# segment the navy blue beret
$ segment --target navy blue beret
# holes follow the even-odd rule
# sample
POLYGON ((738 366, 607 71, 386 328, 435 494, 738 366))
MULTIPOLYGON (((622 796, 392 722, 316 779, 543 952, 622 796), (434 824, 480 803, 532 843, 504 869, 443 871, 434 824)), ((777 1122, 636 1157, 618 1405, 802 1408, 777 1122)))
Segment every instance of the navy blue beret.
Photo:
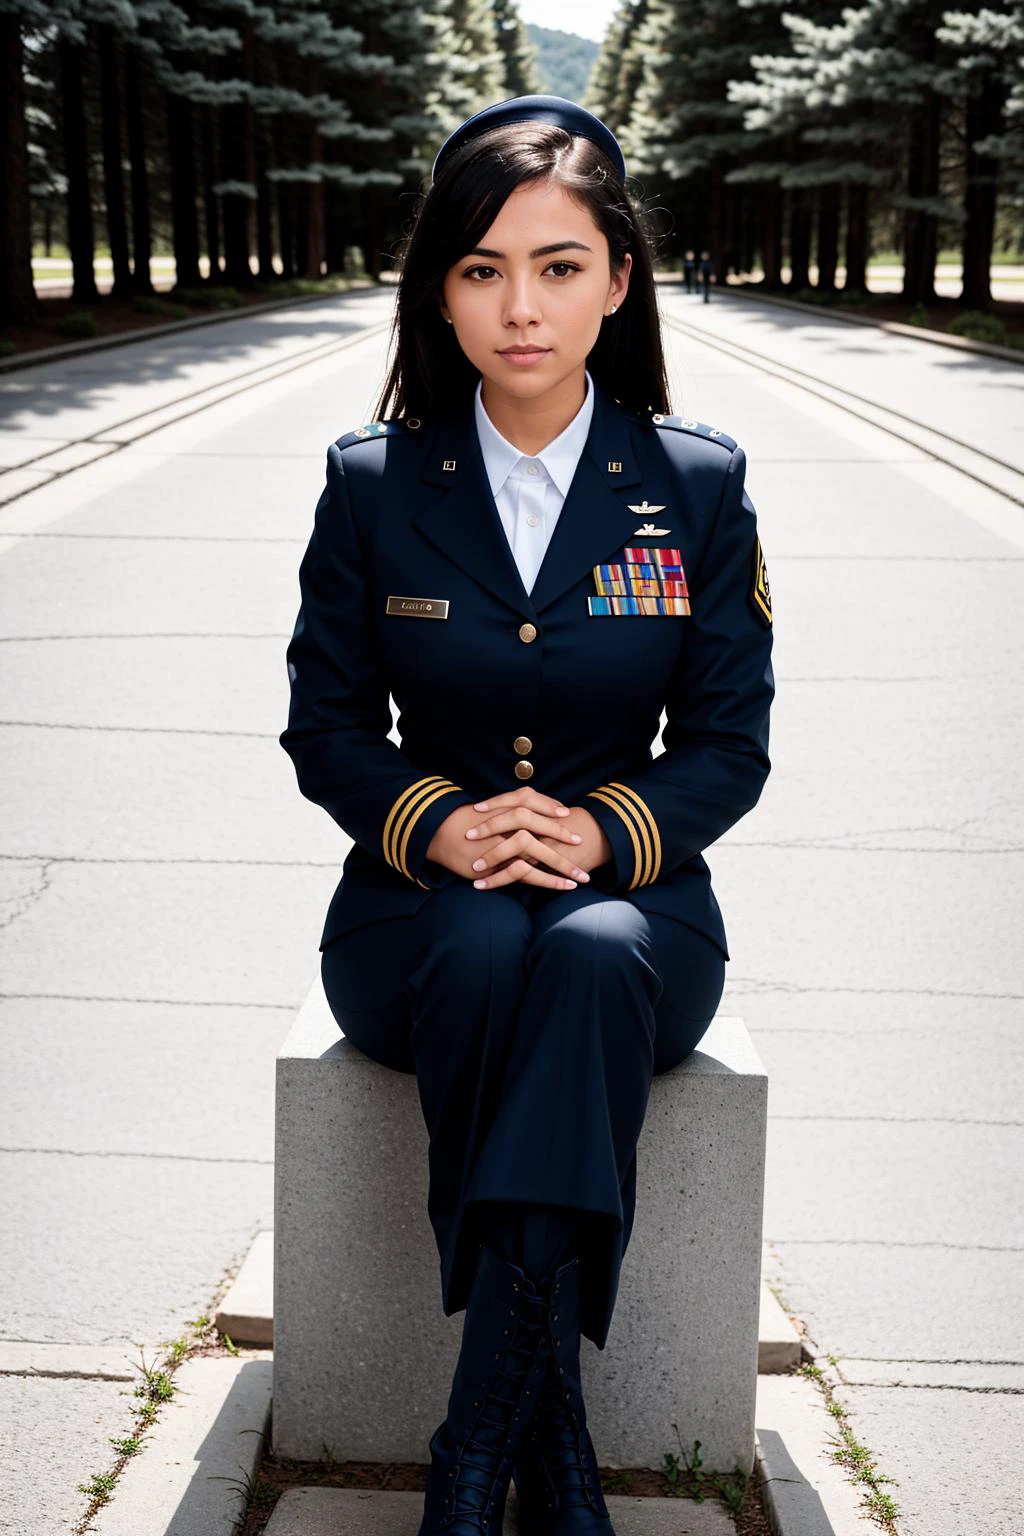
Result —
POLYGON ((613 133, 597 116, 575 103, 559 96, 546 94, 531 94, 506 99, 484 109, 465 120, 442 144, 435 158, 432 169, 432 180, 436 180, 440 166, 452 153, 477 135, 493 127, 521 120, 532 120, 551 123, 592 140, 605 154, 617 169, 620 178, 625 179, 625 164, 621 149, 613 133))

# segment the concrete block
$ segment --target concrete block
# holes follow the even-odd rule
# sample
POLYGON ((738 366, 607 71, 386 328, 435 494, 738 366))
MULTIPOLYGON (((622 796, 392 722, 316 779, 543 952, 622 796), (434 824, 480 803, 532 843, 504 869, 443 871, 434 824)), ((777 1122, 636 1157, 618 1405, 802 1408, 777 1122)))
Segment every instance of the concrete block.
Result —
MULTIPOLYGON (((382 1068, 341 1036, 318 980, 278 1055, 277 1069, 274 1255, 274 1452, 303 1460, 318 1460, 327 1446, 338 1460, 427 1461, 429 1437, 444 1416, 465 1313, 445 1318, 441 1309, 438 1257, 427 1215, 427 1135, 413 1075, 382 1068)), ((697 1439, 707 1471, 753 1470, 767 1096, 767 1076, 740 1018, 718 1017, 688 1060, 654 1080, 637 1155, 637 1218, 623 1264, 615 1315, 604 1351, 584 1337, 580 1362, 589 1420, 601 1465, 661 1467, 667 1452, 691 1454, 697 1439)))
POLYGON ((273 1342, 272 1296, 273 1292, 273 1230, 265 1230, 258 1233, 215 1316, 215 1325, 220 1332, 229 1336, 232 1342, 269 1348, 273 1342))
MULTIPOLYGON (((407 1536, 416 1531, 423 1512, 423 1493, 346 1489, 300 1488, 287 1491, 281 1497, 266 1528, 265 1536, 368 1536, 407 1536)), ((733 1536, 734 1523, 722 1505, 710 1499, 701 1504, 682 1498, 643 1498, 609 1495, 606 1500, 617 1536, 733 1536)), ((503 1536, 520 1536, 513 1488, 507 1504, 503 1536)))
POLYGON ((158 1420, 147 1432, 143 1448, 124 1468, 110 1502, 101 1508, 88 1528, 98 1536, 232 1536, 242 1505, 239 1485, 256 1469, 270 1412, 273 1366, 269 1359, 207 1357, 197 1356, 185 1361, 173 1375, 179 1393, 162 1407, 158 1420))
POLYGON ((803 1359, 803 1345, 799 1333, 766 1282, 762 1280, 760 1295, 758 1374, 778 1374, 792 1371, 799 1367, 803 1359))

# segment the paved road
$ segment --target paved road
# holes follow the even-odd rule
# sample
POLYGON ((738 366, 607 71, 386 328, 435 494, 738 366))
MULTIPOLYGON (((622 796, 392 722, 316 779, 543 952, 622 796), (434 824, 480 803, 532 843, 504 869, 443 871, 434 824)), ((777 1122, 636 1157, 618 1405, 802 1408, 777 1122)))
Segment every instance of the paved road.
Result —
MULTIPOLYGON (((0 380, 0 481, 26 493, 0 507, 4 785, 0 816, 5 1123, 1 1139, 0 1418, 16 1427, 0 1530, 31 1536, 67 1529, 85 1507, 75 1485, 113 1460, 106 1436, 126 1431, 125 1384, 107 1378, 180 1331, 272 1218, 273 1057, 316 972, 319 925, 348 843, 326 813, 302 799, 277 741, 288 703, 283 651, 298 603, 296 571, 322 481, 325 444, 369 416, 382 371, 391 293, 365 294, 144 342, 0 380), (233 394, 74 472, 56 474, 139 430, 124 421, 234 379, 233 394), (337 341, 339 351, 240 393, 245 369, 293 360, 337 341)), ((777 617, 773 772, 759 807, 709 854, 733 951, 724 1010, 744 1015, 771 1075, 766 1233, 785 1298, 818 1345, 840 1355, 855 1428, 895 1487, 907 1536, 981 1536, 1011 1529, 1022 1414, 1020 1127, 1021 692, 1019 656, 1024 511, 921 452, 716 348, 724 338, 980 437, 1020 463, 1020 373, 1013 365, 736 299, 709 304, 664 289, 677 408, 721 425, 746 447, 777 617)))

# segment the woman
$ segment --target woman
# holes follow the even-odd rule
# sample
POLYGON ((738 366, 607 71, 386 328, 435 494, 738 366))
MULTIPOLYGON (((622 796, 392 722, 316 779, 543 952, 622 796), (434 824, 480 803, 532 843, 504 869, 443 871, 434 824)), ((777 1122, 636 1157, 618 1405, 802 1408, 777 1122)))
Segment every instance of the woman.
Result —
POLYGON ((771 603, 741 449, 719 429, 669 416, 650 244, 613 134, 593 115, 560 97, 525 96, 474 115, 443 144, 405 253, 395 319, 396 356, 374 420, 327 449, 327 479, 300 571, 301 609, 288 650, 291 710, 282 738, 304 795, 324 806, 354 841, 321 936, 323 987, 343 1034, 374 1060, 414 1074, 429 1135, 429 1214, 439 1251, 444 1314, 467 1309, 446 1420, 434 1432, 421 1536, 499 1533, 512 1474, 527 1536, 610 1535, 580 1384, 580 1333, 604 1349, 635 1206, 636 1147, 653 1078, 693 1051, 719 1006, 729 950, 703 851, 757 802, 769 769, 771 603), (389 691, 398 705, 401 747, 391 741, 389 691), (665 709, 664 751, 650 753, 665 709))

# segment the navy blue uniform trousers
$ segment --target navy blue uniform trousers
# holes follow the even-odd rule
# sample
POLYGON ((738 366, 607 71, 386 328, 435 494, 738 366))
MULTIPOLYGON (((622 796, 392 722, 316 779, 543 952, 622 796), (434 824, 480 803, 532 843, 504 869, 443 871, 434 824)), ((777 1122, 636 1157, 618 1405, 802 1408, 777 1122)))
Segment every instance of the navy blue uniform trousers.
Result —
POLYGON ((430 894, 413 916, 390 917, 363 924, 329 942, 322 954, 322 984, 334 1017, 350 1043, 382 1065, 415 1074, 428 1136, 428 1212, 440 1255, 442 1301, 446 1316, 466 1306, 478 1242, 487 1233, 503 1257, 512 1257, 507 1237, 484 1224, 498 1212, 570 1208, 581 1260, 581 1331, 601 1349, 605 1346, 635 1210, 636 1152, 653 1076, 677 1065, 694 1049, 715 1015, 724 987, 726 955, 696 928, 584 886, 560 890, 517 882, 484 891, 460 880, 430 894))

